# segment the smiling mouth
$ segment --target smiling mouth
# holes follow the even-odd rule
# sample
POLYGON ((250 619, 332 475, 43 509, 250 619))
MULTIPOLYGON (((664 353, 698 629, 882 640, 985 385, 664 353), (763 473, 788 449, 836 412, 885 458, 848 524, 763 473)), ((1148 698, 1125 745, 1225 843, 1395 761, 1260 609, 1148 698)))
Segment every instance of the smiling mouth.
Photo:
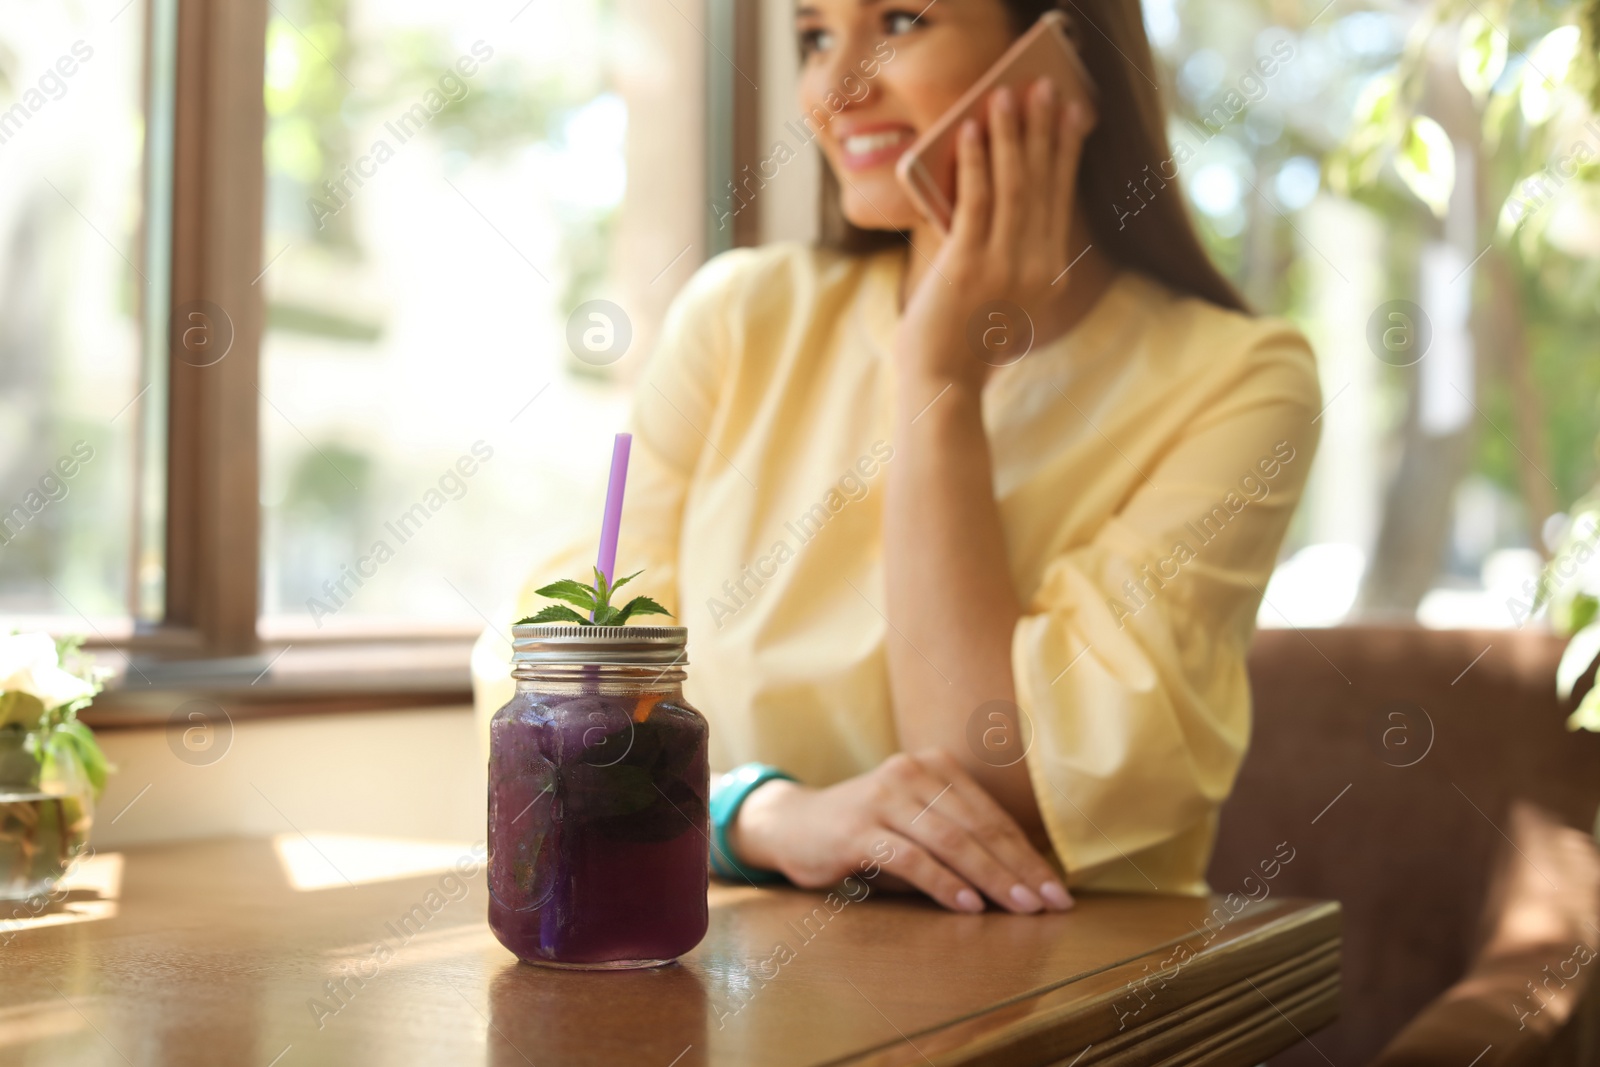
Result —
POLYGON ((853 170, 857 170, 875 166, 897 159, 915 138, 915 131, 907 127, 895 128, 850 135, 839 139, 845 164, 853 170))

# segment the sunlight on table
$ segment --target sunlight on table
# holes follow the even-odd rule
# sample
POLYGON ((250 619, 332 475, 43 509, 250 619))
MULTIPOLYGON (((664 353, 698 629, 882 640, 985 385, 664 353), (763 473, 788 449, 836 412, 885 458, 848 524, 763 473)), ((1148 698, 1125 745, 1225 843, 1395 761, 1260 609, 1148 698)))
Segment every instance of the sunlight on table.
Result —
POLYGON ((74 862, 50 894, 36 901, 8 902, 9 911, 0 920, 0 945, 8 944, 20 932, 54 926, 112 918, 117 914, 117 901, 120 895, 124 863, 121 853, 96 854, 92 852, 74 862))
POLYGON ((459 868, 476 868, 484 863, 483 844, 420 841, 407 839, 320 833, 309 834, 285 833, 273 837, 273 847, 288 883, 299 892, 391 881, 459 868))

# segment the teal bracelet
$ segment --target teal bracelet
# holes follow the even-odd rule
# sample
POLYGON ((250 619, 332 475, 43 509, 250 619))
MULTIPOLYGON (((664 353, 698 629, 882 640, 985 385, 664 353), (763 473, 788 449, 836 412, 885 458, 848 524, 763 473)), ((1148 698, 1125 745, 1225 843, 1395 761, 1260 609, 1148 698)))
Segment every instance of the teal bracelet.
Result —
POLYGON ((773 766, 752 762, 735 768, 719 777, 712 787, 708 807, 709 817, 712 829, 712 846, 710 860, 712 871, 723 878, 744 880, 753 883, 783 882, 783 876, 776 872, 747 867, 734 857, 728 841, 728 830, 745 800, 760 785, 776 779, 795 781, 792 776, 773 766))

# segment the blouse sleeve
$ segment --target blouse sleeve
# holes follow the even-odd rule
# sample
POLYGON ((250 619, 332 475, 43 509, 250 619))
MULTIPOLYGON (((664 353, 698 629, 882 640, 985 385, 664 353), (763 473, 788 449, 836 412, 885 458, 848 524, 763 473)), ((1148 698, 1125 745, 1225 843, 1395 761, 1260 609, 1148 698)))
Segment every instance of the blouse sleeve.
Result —
POLYGON ((1244 355, 1240 375, 1218 403, 1206 408, 1152 464, 1145 465, 1141 486, 1091 540, 1050 561, 1013 634, 1012 653, 1017 700, 1033 732, 1027 763, 1046 830, 1073 883, 1203 893, 1192 872, 1204 869, 1217 810, 1230 791, 1250 736, 1250 698, 1245 659, 1257 611, 1290 519, 1301 495, 1317 443, 1319 394, 1312 357, 1300 335, 1282 328, 1257 341, 1244 355), (1169 866, 1188 875, 1161 875, 1163 849, 1195 854, 1169 866))
MULTIPOLYGON (((726 310, 737 279, 735 273, 747 252, 731 252, 718 256, 701 267, 671 303, 650 359, 634 388, 628 429, 633 435, 616 565, 622 574, 644 571, 617 595, 620 602, 641 594, 653 597, 676 616, 678 609, 678 553, 684 501, 713 424, 730 342, 726 310)), ((594 533, 581 535, 535 561, 506 623, 536 612, 544 601, 534 591, 559 578, 590 575, 595 562, 599 514, 597 505, 594 533)), ((511 697, 510 650, 502 633, 489 630, 479 637, 472 654, 474 701, 481 729, 486 738, 488 718, 511 697)))
POLYGON ((751 253, 738 250, 718 256, 704 264, 670 306, 653 356, 633 391, 629 428, 633 440, 618 552, 618 566, 627 572, 644 571, 625 591, 649 594, 677 616, 680 601, 679 555, 684 506, 694 477, 715 435, 725 374, 734 342, 730 306, 738 294, 739 268, 751 253))

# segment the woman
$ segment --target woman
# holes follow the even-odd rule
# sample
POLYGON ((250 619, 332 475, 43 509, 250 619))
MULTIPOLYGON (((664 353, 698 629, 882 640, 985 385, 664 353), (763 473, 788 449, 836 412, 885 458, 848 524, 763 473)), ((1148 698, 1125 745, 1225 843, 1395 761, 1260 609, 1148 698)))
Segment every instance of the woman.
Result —
MULTIPOLYGON (((1098 123, 1043 85, 990 97, 987 133, 969 125, 960 138, 956 214, 948 238, 919 214, 893 177, 894 162, 1050 4, 1020 0, 947 0, 901 7, 887 0, 801 0, 796 19, 803 59, 800 96, 827 162, 825 242, 734 251, 706 263, 676 301, 635 397, 633 462, 619 560, 690 629, 690 698, 712 721, 712 766, 737 769, 713 791, 726 870, 749 877, 774 870, 802 887, 824 887, 866 866, 957 911, 1067 909, 1069 886, 1201 894, 1219 806, 1229 792, 1250 733, 1245 655, 1259 601, 1313 457, 1320 390, 1306 341, 1283 322, 1253 319, 1199 246, 1175 183, 1149 177, 1172 167, 1138 6, 1133 0, 1070 3, 1080 51, 1098 88, 1098 123), (1017 344, 1031 322, 1032 347, 1022 359, 969 336, 1017 344), (1137 180, 1146 206, 1130 218, 1128 184, 1137 180), (997 300, 1027 312, 994 319, 997 300)), ((509 687, 490 643, 480 645, 480 706, 496 708, 509 687)), ((588 546, 537 569, 520 606, 532 609, 534 586, 587 570, 588 546)))

